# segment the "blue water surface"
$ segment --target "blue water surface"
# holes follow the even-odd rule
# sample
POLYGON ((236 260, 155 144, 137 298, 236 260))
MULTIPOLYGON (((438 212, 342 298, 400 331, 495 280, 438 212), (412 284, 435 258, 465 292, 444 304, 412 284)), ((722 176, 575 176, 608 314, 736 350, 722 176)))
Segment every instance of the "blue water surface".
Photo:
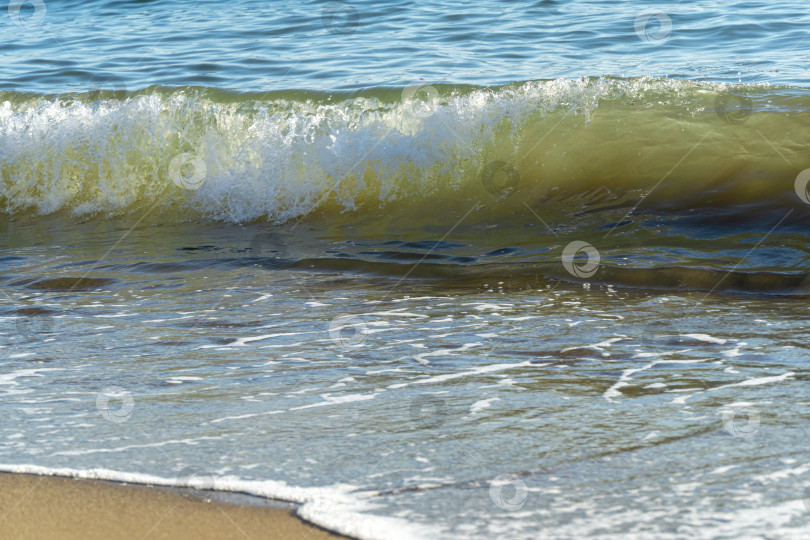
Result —
POLYGON ((418 81, 478 84, 501 84, 519 80, 605 75, 631 77, 648 75, 730 82, 803 85, 807 86, 810 15, 805 2, 719 1, 644 2, 640 1, 400 1, 354 0, 349 2, 240 0, 224 3, 212 0, 186 1, 25 1, 14 0, 0 19, 4 58, 0 65, 0 89, 51 93, 103 88, 134 90, 155 84, 212 86, 240 91, 300 88, 327 90, 410 84, 418 81))

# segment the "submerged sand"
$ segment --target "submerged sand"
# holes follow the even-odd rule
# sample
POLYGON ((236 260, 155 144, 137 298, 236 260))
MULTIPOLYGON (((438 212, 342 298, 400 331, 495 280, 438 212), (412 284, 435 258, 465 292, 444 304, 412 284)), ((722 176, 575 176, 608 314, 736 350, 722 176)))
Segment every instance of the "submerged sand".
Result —
POLYGON ((261 506, 244 506, 192 497, 176 491, 115 483, 56 477, 0 473, 0 538, 17 539, 80 539, 85 540, 106 539, 226 539, 230 538, 319 540, 339 537, 300 520, 293 515, 292 510, 261 506))

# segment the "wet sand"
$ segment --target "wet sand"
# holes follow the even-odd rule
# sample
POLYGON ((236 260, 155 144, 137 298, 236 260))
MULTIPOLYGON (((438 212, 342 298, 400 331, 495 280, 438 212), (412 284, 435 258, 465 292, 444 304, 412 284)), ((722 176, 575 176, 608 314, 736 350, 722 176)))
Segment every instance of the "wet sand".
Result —
POLYGON ((330 538, 342 538, 300 520, 288 509, 265 506, 241 505, 193 497, 180 491, 107 482, 18 474, 0 473, 0 538, 17 539, 179 539, 224 539, 231 538, 320 540, 330 538))

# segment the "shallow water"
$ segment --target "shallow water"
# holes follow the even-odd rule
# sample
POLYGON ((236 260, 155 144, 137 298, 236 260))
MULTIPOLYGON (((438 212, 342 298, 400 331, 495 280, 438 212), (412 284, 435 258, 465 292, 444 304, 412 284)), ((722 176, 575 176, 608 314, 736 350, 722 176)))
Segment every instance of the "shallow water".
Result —
MULTIPOLYGON (((62 228, 60 246, 44 245, 41 229, 14 235, 27 246, 5 260, 3 416, 0 461, 6 469, 40 471, 19 466, 29 463, 53 472, 241 491, 302 502, 301 515, 335 530, 369 537, 420 536, 536 536, 539 527, 551 536, 730 537, 746 532, 796 538, 807 530, 802 478, 807 472, 806 365, 806 306, 803 300, 726 296, 701 292, 648 292, 559 281, 532 288, 490 275, 488 283, 282 268, 277 258, 251 256, 264 228, 213 225, 137 226, 102 260, 111 243, 129 229, 115 222, 62 228), (410 525, 376 522, 373 516, 398 517, 410 525)), ((308 247, 292 244, 285 248, 298 254, 308 247)))
POLYGON ((0 83, 0 469, 178 486, 195 498, 205 488, 297 502, 299 515, 329 529, 361 538, 628 538, 805 538, 810 530, 810 464, 806 390, 810 101, 806 56, 807 10, 797 2, 677 3, 542 2, 290 4, 135 2, 30 2, 0 30, 9 37, 0 83))

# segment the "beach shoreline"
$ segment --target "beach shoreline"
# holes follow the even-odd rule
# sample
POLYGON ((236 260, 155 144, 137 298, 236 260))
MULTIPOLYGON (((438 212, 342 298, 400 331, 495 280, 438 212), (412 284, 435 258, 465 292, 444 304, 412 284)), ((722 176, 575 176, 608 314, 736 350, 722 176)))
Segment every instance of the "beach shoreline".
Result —
POLYGON ((179 489, 64 477, 11 473, 0 473, 0 537, 20 539, 46 538, 63 539, 123 539, 127 538, 194 539, 206 538, 297 539, 318 540, 344 538, 297 518, 291 505, 239 495, 232 497, 215 492, 190 495, 179 489))

